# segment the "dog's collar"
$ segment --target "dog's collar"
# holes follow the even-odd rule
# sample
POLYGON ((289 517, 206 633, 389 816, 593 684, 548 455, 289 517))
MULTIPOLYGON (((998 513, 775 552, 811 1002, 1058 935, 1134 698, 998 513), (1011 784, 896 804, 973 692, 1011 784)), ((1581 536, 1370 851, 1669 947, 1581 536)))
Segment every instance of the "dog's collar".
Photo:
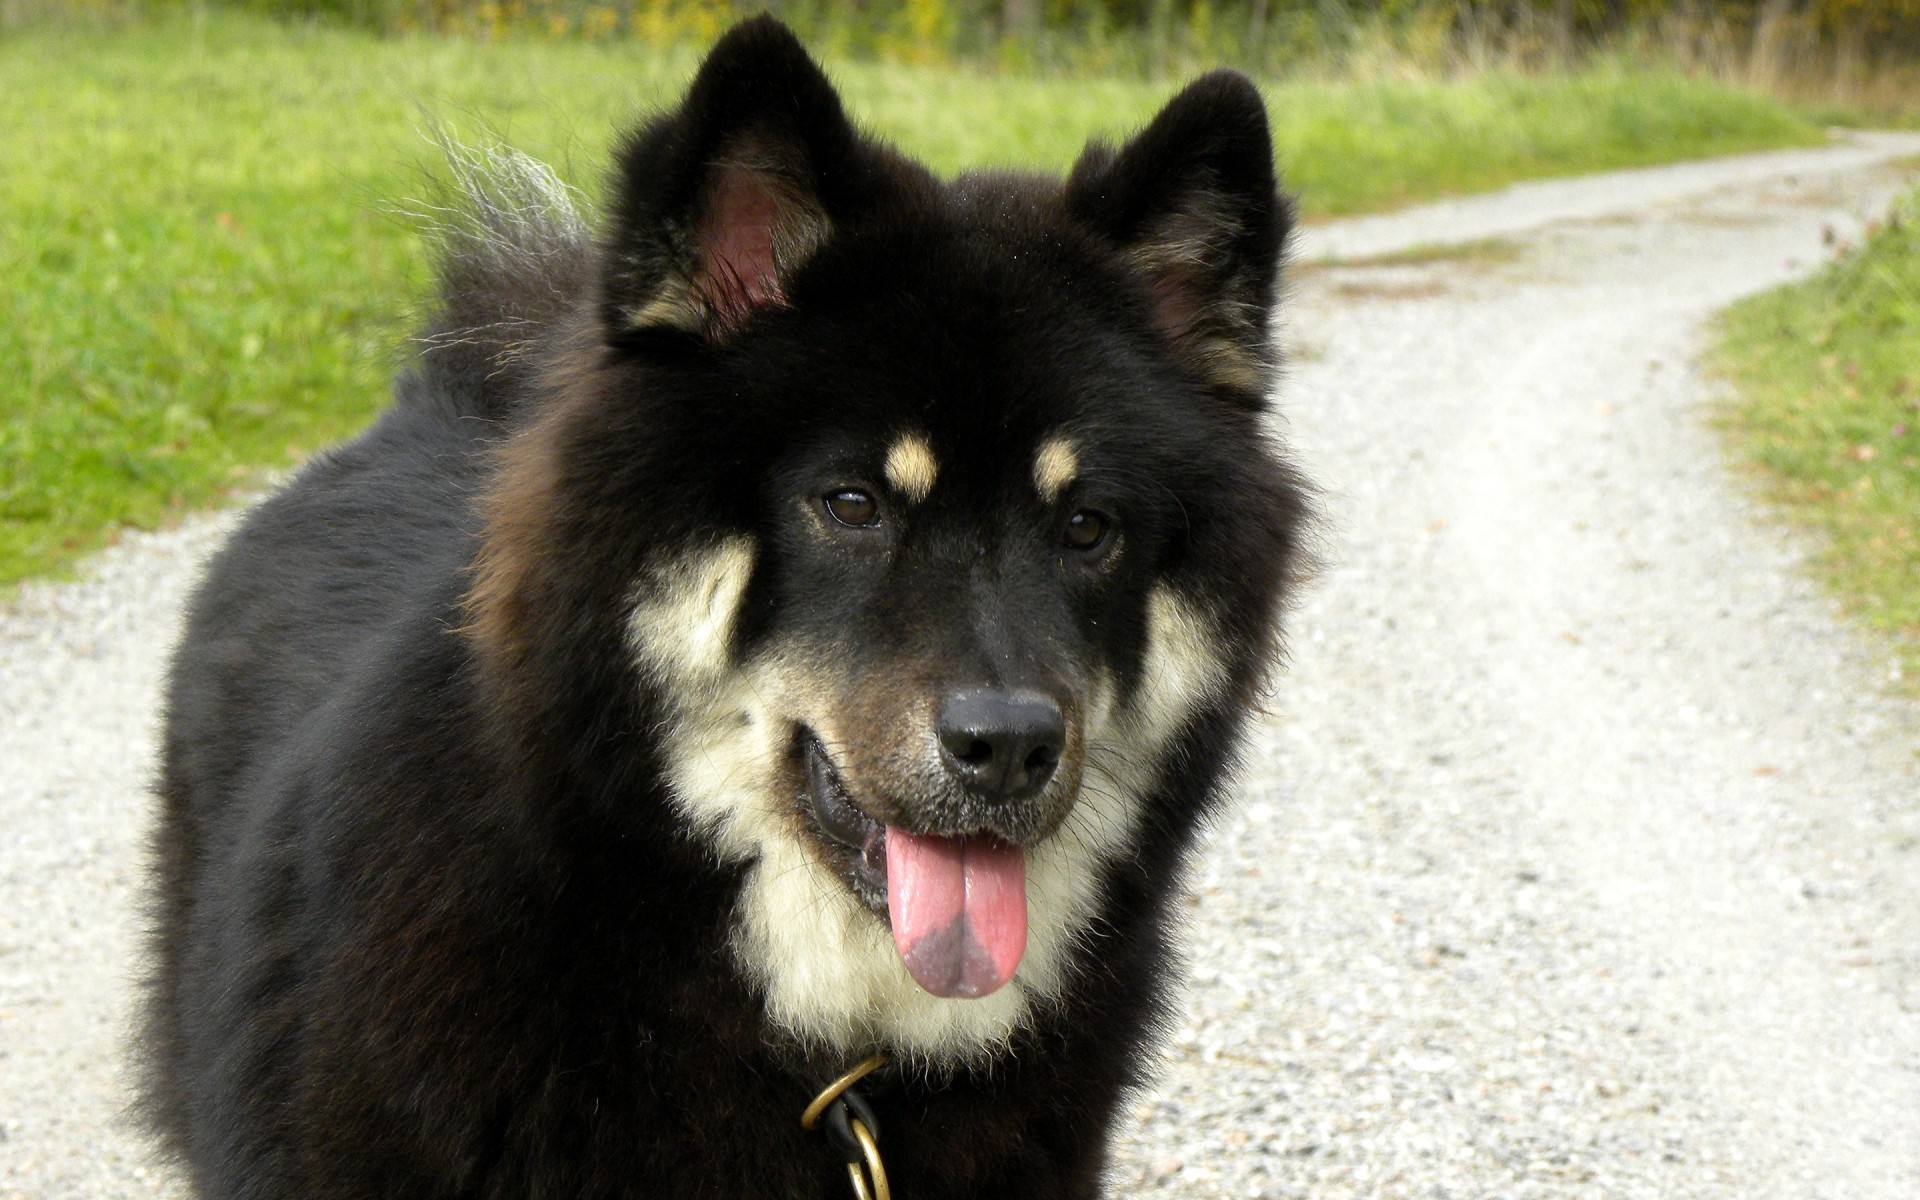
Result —
POLYGON ((878 1146, 879 1126, 869 1102, 854 1085, 888 1063, 885 1053, 875 1053, 826 1086, 803 1111, 800 1122, 806 1131, 823 1130, 847 1162, 850 1180, 857 1200, 891 1200, 890 1190, 878 1146))

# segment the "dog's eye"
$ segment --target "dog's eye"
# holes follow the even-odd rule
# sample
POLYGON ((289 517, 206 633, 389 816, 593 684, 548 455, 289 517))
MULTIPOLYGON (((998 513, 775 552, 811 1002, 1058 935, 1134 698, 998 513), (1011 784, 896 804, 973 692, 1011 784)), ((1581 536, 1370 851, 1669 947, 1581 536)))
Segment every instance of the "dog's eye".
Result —
POLYGON ((828 512, 838 523, 855 528, 872 526, 879 521, 879 510, 877 502, 870 493, 854 489, 843 489, 827 494, 823 499, 828 512))
POLYGON ((1092 510, 1079 510, 1068 520, 1065 530, 1065 538, 1068 545, 1085 553, 1101 548, 1107 541, 1110 529, 1110 522, 1104 515, 1092 510))

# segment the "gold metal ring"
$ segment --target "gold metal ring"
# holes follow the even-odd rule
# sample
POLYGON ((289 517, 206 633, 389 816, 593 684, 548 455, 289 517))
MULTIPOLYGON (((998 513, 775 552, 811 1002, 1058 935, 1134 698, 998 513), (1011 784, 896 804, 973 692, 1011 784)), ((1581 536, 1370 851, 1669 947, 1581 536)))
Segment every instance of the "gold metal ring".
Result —
MULTIPOLYGON (((812 1131, 817 1127, 820 1117, 831 1104, 856 1083, 870 1073, 886 1065, 887 1059, 883 1053, 877 1053, 860 1063, 829 1085, 807 1106, 800 1120, 804 1130, 812 1131)), ((868 1154, 872 1160, 877 1161, 877 1150, 868 1154)), ((870 1133, 862 1145, 872 1145, 870 1133)), ((878 1200, 886 1200, 884 1193, 878 1200)))
POLYGON ((856 1118, 849 1121, 852 1132, 860 1145, 865 1162, 867 1174, 871 1178, 873 1186, 870 1193, 859 1166, 850 1164, 849 1169, 858 1200, 891 1200, 889 1185, 875 1140, 864 1123, 856 1118))

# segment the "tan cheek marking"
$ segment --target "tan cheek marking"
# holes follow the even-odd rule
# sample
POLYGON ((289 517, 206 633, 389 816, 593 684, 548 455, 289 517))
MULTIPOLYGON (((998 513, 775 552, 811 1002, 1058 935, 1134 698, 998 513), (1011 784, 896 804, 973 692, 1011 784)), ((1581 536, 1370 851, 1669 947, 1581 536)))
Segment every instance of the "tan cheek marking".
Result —
POLYGON ((1065 438, 1056 436, 1048 439, 1040 448, 1034 463, 1034 483, 1043 501, 1050 504, 1056 501, 1077 478, 1079 467, 1077 453, 1072 443, 1065 438))
POLYGON ((629 621, 629 638, 642 663, 659 679, 687 686, 704 687, 724 675, 734 622, 752 572, 755 555, 753 544, 745 538, 731 538, 713 547, 658 564, 640 586, 629 621))
POLYGON ((933 488, 938 472, 938 464, 931 447, 925 438, 915 433, 900 437, 890 448, 885 465, 885 474, 890 485, 912 502, 917 503, 925 500, 933 488))
POLYGON ((1200 705, 1219 695, 1226 685, 1228 674, 1210 621, 1177 591, 1162 583, 1150 593, 1148 609, 1148 643, 1140 688, 1132 702, 1139 728, 1135 732, 1157 747, 1165 745, 1200 705))

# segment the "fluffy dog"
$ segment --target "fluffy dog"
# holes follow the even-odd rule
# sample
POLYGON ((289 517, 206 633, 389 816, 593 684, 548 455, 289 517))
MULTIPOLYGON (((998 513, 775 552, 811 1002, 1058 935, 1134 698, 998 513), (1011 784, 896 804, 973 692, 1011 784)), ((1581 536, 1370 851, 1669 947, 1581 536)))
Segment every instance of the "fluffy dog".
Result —
POLYGON ((765 18, 736 27, 712 50, 681 105, 626 139, 597 236, 542 168, 505 154, 461 164, 469 211, 444 246, 440 310, 383 417, 252 512, 200 587, 170 681, 164 753, 148 1106, 205 1197, 732 1197, 801 1200, 849 1195, 844 1143, 800 1128, 800 1109, 856 1061, 887 1056, 857 1091, 894 1190, 909 1199, 1096 1196, 1117 1105, 1140 1078, 1178 964, 1166 932, 1192 838, 1216 806, 1268 665, 1303 526, 1303 490, 1265 427, 1278 270, 1289 226, 1258 92, 1231 72, 1199 78, 1124 147, 1089 146, 1066 180, 983 172, 945 181, 851 126, 830 83, 786 29, 765 18))

